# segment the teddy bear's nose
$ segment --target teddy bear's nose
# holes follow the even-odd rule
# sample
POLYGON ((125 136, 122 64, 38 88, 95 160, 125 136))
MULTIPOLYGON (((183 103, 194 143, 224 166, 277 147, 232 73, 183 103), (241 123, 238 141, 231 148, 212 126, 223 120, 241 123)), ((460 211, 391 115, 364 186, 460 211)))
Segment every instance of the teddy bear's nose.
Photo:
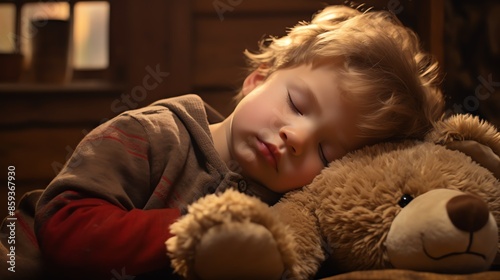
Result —
POLYGON ((478 197, 470 195, 460 195, 454 197, 448 201, 447 206, 446 206, 449 217, 456 228, 468 232, 474 232, 482 228, 487 222, 489 218, 489 210, 486 203, 478 197))

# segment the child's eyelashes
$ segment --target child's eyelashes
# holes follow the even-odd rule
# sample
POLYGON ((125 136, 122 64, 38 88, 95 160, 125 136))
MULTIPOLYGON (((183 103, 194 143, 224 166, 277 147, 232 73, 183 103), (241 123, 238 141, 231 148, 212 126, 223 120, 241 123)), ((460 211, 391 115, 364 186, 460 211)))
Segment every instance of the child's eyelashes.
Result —
POLYGON ((326 157, 322 146, 320 143, 318 146, 318 150, 319 156, 325 168, 326 167, 327 167, 329 163, 329 162, 326 157))
POLYGON ((304 115, 303 114, 301 111, 296 105, 292 99, 291 95, 289 91, 287 91, 287 102, 292 109, 297 113, 300 115, 304 115))
MULTIPOLYGON (((303 113, 297 106, 292 97, 292 96, 288 90, 287 92, 287 102, 292 110, 296 112, 298 114, 302 116, 304 114, 303 113)), ((318 151, 319 157, 325 168, 326 167, 327 167, 329 163, 328 159, 326 158, 324 150, 321 144, 321 142, 318 146, 318 151)))

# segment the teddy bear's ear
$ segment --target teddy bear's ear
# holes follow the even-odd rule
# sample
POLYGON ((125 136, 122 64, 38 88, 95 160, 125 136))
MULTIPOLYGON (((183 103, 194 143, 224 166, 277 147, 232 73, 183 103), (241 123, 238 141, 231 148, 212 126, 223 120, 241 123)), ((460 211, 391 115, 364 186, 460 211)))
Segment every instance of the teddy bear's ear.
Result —
POLYGON ((443 145, 450 149, 460 151, 471 157, 475 161, 482 166, 488 169, 500 180, 500 134, 496 128, 491 124, 474 116, 467 114, 457 114, 436 123, 433 130, 426 136, 426 140, 443 145))
POLYGON ((492 151, 492 149, 485 145, 473 140, 466 140, 464 141, 454 141, 446 144, 446 148, 453 150, 457 150, 471 157, 475 162, 491 171, 495 176, 496 178, 500 180, 500 157, 492 151))

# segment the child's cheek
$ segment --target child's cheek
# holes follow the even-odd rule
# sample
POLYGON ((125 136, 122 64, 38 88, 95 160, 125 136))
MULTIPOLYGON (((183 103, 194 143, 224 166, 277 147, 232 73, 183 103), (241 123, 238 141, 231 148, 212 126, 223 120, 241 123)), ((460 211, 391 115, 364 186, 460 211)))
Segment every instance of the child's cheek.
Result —
POLYGON ((247 143, 248 142, 244 141, 237 144, 237 145, 235 148, 235 152, 239 155, 241 159, 247 162, 254 161, 256 158, 255 154, 251 148, 247 143))

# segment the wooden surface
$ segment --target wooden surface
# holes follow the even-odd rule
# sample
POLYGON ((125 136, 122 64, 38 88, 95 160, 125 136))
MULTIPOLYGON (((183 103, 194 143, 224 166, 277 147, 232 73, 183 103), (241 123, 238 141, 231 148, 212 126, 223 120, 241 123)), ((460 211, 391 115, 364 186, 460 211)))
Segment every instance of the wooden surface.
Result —
POLYGON ((424 280, 496 280, 500 279, 500 271, 489 271, 470 274, 443 274, 405 270, 391 269, 384 270, 379 270, 357 271, 320 279, 323 280, 340 280, 375 279, 392 279, 397 280, 401 279, 424 280))

